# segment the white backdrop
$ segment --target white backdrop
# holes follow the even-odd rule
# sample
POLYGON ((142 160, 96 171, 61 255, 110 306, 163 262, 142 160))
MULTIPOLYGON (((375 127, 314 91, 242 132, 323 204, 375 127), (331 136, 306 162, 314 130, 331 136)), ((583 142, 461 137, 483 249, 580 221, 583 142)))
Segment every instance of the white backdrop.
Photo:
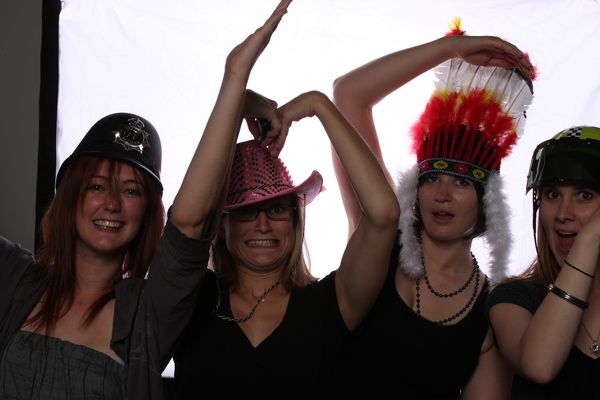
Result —
MULTIPOLYGON (((511 272, 520 273, 534 257, 531 223, 531 195, 525 196, 525 181, 531 155, 536 144, 565 128, 575 125, 600 125, 600 5, 598 0, 422 0, 295 0, 251 74, 249 87, 283 104, 302 92, 317 89, 331 96, 332 83, 336 77, 368 61, 394 51, 436 39, 446 33, 451 19, 460 15, 468 35, 499 35, 530 54, 532 62, 538 66, 539 76, 534 84, 535 96, 523 138, 501 168, 506 179, 514 215, 512 225, 516 245, 511 254, 511 272)), ((163 147, 164 206, 170 206, 208 117, 220 85, 225 58, 231 49, 262 24, 279 0, 66 0, 60 18, 60 77, 58 115, 58 162, 64 160, 95 121, 107 114, 121 111, 137 113, 151 121, 160 133, 163 147)), ((326 189, 307 210, 307 241, 310 248, 314 275, 321 277, 337 267, 346 239, 346 221, 330 159, 328 139, 317 119, 301 121, 293 126, 282 156, 298 185, 316 168, 324 175, 326 189)), ((424 108, 433 88, 431 72, 424 74, 381 102, 374 111, 387 165, 391 171, 405 168, 415 161, 407 152, 406 131, 424 108)), ((484 270, 488 256, 482 242, 476 242, 474 251, 484 270)), ((251 138, 244 126, 240 141, 251 138)))

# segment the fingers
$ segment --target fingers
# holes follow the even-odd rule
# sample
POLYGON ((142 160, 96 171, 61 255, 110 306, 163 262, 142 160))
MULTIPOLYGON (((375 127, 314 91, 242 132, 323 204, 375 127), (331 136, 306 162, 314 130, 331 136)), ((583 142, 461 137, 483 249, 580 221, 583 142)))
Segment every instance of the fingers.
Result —
POLYGON ((493 63, 494 65, 506 68, 517 68, 526 77, 531 78, 533 74, 532 70, 533 66, 525 54, 516 46, 500 38, 494 37, 489 37, 489 39, 493 41, 492 47, 490 49, 494 58, 493 63))
POLYGON ((475 65, 500 67, 505 68, 517 68, 525 77, 530 78, 533 76, 533 66, 529 60, 521 50, 514 45, 500 38, 492 36, 452 36, 453 53, 467 62, 475 65))
POLYGON ((268 44, 272 35, 282 18, 287 12, 287 8, 292 0, 282 0, 273 13, 264 24, 231 51, 226 60, 226 71, 234 76, 239 76, 246 80, 256 61, 268 44))
POLYGON ((282 0, 278 5, 272 14, 262 27, 267 28, 272 32, 276 29, 283 16, 287 13, 287 9, 292 0, 282 0))

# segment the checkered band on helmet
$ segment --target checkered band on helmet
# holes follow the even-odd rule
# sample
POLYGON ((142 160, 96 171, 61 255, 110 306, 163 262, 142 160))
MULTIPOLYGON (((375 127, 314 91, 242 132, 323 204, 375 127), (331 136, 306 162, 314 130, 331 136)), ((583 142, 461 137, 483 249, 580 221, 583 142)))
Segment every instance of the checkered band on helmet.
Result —
POLYGON ((551 139, 543 142, 538 145, 533 154, 527 181, 527 192, 540 186, 555 183, 573 183, 592 187, 600 190, 600 132, 600 128, 589 126, 576 126, 561 131, 551 139))
POLYGON ((263 148, 258 141, 252 140, 237 144, 231 169, 230 181, 225 206, 226 210, 261 201, 274 197, 289 194, 294 194, 306 198, 306 204, 310 203, 323 188, 321 175, 316 171, 301 185, 295 186, 289 171, 281 159, 271 157, 267 149, 263 148))

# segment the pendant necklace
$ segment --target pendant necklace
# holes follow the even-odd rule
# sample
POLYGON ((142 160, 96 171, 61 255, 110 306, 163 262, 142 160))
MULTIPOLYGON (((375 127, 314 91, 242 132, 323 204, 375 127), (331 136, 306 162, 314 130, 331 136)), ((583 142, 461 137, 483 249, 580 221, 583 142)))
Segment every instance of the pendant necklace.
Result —
POLYGON ((600 346, 598 343, 598 341, 600 337, 600 332, 596 339, 593 338, 589 332, 582 320, 581 324, 589 337, 592 341, 592 343, 590 346, 590 350, 593 355, 598 355, 600 352, 600 346))

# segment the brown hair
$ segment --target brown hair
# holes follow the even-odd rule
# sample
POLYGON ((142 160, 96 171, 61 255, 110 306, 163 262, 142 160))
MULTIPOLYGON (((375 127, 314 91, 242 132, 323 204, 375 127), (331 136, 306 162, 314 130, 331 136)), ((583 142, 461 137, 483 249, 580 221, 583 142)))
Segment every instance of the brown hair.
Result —
MULTIPOLYGON (((287 290, 292 291, 299 289, 308 285, 316 280, 311 274, 308 266, 309 254, 304 240, 304 205, 302 200, 294 195, 290 196, 295 207, 295 211, 293 217, 294 222, 295 242, 294 247, 290 254, 286 269, 283 272, 283 285, 287 290), (292 271, 297 258, 299 257, 296 268, 292 271)), ((228 286, 232 291, 237 285, 237 273, 233 259, 227 247, 226 240, 218 234, 213 243, 213 249, 211 261, 211 265, 216 274, 218 279, 228 286)))
POLYGON ((73 304, 76 284, 75 257, 77 237, 75 217, 77 207, 82 207, 86 191, 92 178, 97 172, 102 162, 108 161, 108 174, 110 178, 107 190, 114 192, 121 167, 125 162, 131 165, 137 178, 142 184, 148 201, 143 223, 137 235, 130 244, 123 261, 123 267, 113 275, 111 288, 92 305, 87 313, 84 325, 88 325, 110 299, 114 298, 114 285, 126 277, 144 278, 157 249, 164 225, 165 216, 162 200, 162 192, 152 177, 134 164, 110 158, 91 156, 82 156, 72 161, 57 189, 55 197, 46 211, 41 222, 42 245, 36 253, 38 268, 45 275, 49 276, 49 283, 41 302, 41 309, 27 321, 36 330, 44 328, 46 335, 50 334, 58 319, 64 315, 73 304))
POLYGON ((499 284, 521 281, 527 282, 541 287, 548 293, 548 285, 556 280, 561 269, 550 248, 546 233, 540 220, 537 225, 537 250, 538 256, 524 272, 517 276, 510 277, 499 284))

